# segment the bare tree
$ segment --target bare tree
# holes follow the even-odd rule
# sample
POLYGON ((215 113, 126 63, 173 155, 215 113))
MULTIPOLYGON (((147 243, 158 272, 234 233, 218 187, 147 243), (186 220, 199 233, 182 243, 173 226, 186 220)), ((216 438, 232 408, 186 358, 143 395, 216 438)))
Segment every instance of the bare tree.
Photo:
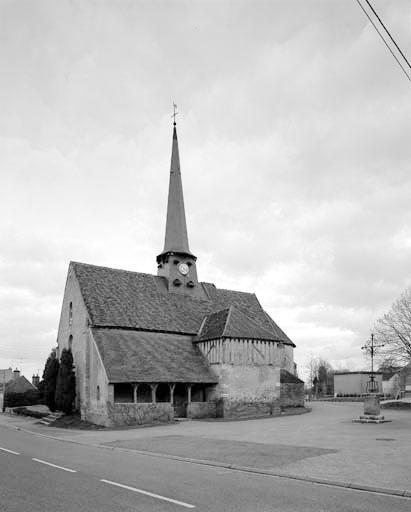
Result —
POLYGON ((332 394, 333 390, 333 371, 332 367, 329 362, 319 357, 314 357, 308 361, 306 368, 308 372, 309 376, 310 388, 310 392, 315 394, 315 396, 320 395, 332 394))
POLYGON ((375 327, 375 333, 379 342, 384 343, 384 348, 381 352, 381 355, 386 358, 388 356, 397 363, 402 364, 408 364, 411 360, 411 288, 408 288, 393 304, 390 311, 377 320, 375 327))

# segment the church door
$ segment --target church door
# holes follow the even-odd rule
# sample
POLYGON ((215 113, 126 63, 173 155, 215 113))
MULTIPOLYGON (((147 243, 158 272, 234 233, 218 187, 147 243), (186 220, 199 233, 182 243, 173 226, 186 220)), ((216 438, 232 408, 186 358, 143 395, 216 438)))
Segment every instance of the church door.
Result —
POLYGON ((174 416, 178 418, 183 418, 187 417, 187 410, 188 396, 187 389, 186 385, 182 383, 178 383, 175 387, 174 392, 174 416))

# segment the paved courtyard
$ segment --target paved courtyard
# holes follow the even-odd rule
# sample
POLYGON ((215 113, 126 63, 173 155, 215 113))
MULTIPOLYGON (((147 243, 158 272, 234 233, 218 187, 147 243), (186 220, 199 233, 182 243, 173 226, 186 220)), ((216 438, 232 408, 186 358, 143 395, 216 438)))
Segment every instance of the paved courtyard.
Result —
POLYGON ((70 431, 37 425, 33 420, 1 416, 1 422, 13 426, 75 442, 149 452, 256 468, 274 470, 278 473, 315 479, 328 479, 336 482, 353 483, 373 487, 411 491, 411 410, 383 410, 383 414, 393 422, 376 425, 352 423, 352 419, 359 416, 362 411, 362 404, 316 402, 307 404, 314 409, 309 414, 243 421, 188 421, 170 425, 107 431, 70 431))

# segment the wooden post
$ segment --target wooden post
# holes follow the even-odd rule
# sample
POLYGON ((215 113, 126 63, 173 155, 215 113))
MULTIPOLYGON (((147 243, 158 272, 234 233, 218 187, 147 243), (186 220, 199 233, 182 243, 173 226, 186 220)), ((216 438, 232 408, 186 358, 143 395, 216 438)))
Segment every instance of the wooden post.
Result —
POLYGON ((187 384, 187 388, 188 404, 192 403, 191 402, 191 389, 192 385, 191 384, 187 384))
POLYGON ((138 386, 140 385, 136 384, 133 384, 133 395, 134 403, 137 403, 137 394, 138 386))
POLYGON ((175 385, 177 384, 169 384, 170 390, 170 402, 173 406, 174 400, 174 393, 175 385))
POLYGON ((150 384, 152 393, 152 403, 156 403, 156 391, 158 384, 150 384))

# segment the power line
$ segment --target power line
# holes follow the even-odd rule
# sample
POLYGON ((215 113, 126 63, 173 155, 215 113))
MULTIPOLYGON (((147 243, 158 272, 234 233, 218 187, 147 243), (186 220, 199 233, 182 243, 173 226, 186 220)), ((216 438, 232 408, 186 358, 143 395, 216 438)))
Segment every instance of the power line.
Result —
POLYGON ((371 23, 390 52, 410 82, 411 82, 411 78, 410 76, 397 57, 384 37, 370 16, 359 0, 356 0, 358 4, 361 8, 371 23))
POLYGON ((388 35, 403 58, 406 62, 409 68, 411 69, 411 65, 410 63, 396 42, 393 38, 383 22, 369 1, 370 0, 366 0, 367 3, 374 14, 388 35))

